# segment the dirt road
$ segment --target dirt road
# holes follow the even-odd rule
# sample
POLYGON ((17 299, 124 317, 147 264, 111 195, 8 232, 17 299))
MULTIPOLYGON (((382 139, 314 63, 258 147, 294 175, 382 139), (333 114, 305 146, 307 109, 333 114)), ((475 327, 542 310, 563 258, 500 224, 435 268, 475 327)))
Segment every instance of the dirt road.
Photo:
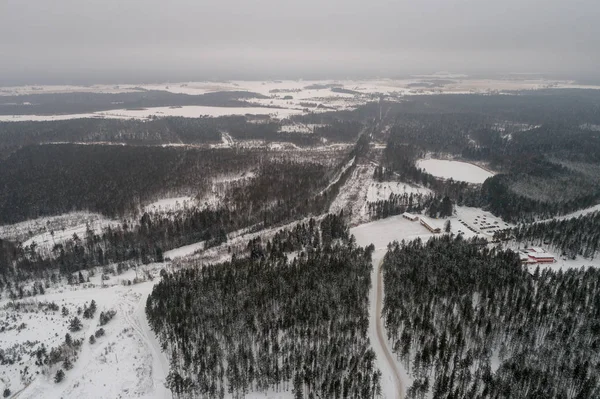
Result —
POLYGON ((374 288, 376 291, 376 306, 375 317, 377 337, 378 343, 381 348, 383 353, 385 356, 385 360, 393 376, 396 388, 395 393, 396 391, 395 399, 403 399, 405 390, 402 381, 394 356, 389 348, 387 344, 386 335, 384 331, 382 316, 383 296, 383 277, 381 267, 383 260, 382 258, 376 265, 374 263, 375 272, 377 276, 374 282, 374 288))

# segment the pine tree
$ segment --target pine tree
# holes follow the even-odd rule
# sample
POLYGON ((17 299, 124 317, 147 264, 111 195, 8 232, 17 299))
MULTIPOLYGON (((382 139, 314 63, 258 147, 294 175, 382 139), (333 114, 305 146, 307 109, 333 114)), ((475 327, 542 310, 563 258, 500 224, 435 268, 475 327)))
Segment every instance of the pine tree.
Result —
POLYGON ((78 317, 73 317, 70 321, 69 326, 69 330, 72 332, 76 332, 81 330, 83 326, 82 323, 78 317))
POLYGON ((64 380, 65 374, 63 370, 61 369, 59 369, 56 373, 54 378, 54 382, 58 384, 64 380))

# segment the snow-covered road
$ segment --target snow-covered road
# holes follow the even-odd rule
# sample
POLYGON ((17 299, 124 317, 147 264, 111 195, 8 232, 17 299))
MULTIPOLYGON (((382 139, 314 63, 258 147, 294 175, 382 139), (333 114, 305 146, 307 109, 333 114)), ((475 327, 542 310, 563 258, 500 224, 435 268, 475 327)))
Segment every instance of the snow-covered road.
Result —
POLYGON ((154 398, 159 399, 172 399, 171 391, 165 387, 165 381, 169 371, 169 363, 153 331, 150 330, 149 325, 145 311, 145 306, 148 296, 152 289, 153 285, 149 285, 149 289, 143 291, 141 298, 134 312, 134 323, 136 323, 141 337, 151 352, 152 358, 152 379, 154 383, 154 398))
POLYGON ((382 322, 381 316, 383 301, 383 280, 381 270, 381 266, 385 254, 385 250, 376 250, 373 255, 373 270, 371 275, 372 287, 370 294, 370 307, 369 332, 372 346, 376 354, 378 366, 382 374, 382 389, 383 397, 387 399, 403 399, 405 389, 401 373, 397 366, 394 356, 388 346, 385 332, 382 322))

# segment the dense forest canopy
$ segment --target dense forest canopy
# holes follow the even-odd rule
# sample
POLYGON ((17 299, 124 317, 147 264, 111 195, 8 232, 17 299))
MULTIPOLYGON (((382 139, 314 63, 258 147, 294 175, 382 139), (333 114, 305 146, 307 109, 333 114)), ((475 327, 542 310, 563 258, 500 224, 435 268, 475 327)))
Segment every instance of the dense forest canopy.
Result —
POLYGON ((170 357, 171 365, 166 384, 177 397, 199 396, 209 398, 223 398, 226 392, 240 398, 251 391, 292 390, 295 398, 340 398, 344 397, 371 398, 381 394, 381 374, 374 365, 375 355, 367 339, 368 313, 372 248, 357 248, 348 237, 347 228, 332 215, 319 225, 312 221, 300 228, 293 235, 281 234, 275 241, 257 249, 257 243, 249 243, 251 257, 235 259, 227 263, 202 267, 195 265, 174 273, 166 273, 147 300, 146 310, 150 324, 170 357), (303 250, 294 260, 288 261, 283 250, 303 250))
POLYGON ((600 395, 598 372, 600 365, 600 272, 594 268, 556 272, 548 269, 530 274, 521 265, 516 253, 495 248, 490 249, 481 239, 466 240, 444 236, 424 243, 420 240, 391 246, 383 263, 385 292, 383 316, 394 351, 415 381, 408 391, 408 398, 499 398, 594 398, 600 395))

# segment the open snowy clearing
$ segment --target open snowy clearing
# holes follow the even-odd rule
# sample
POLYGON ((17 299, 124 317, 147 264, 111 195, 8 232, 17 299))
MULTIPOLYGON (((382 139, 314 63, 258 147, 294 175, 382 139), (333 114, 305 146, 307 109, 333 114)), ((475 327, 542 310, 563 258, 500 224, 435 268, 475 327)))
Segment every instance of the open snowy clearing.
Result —
MULTIPOLYGON (((73 398, 77 397, 94 398, 170 398, 170 393, 165 389, 163 383, 169 366, 149 337, 154 336, 148 329, 143 310, 146 298, 155 282, 150 281, 128 286, 122 285, 122 281, 133 280, 136 274, 132 269, 105 282, 106 287, 101 286, 101 273, 97 272, 88 283, 72 286, 61 284, 47 288, 46 294, 12 302, 23 306, 17 310, 13 309, 6 298, 0 301, 0 318, 6 324, 4 332, 0 332, 0 348, 7 353, 16 353, 19 360, 14 365, 0 365, 0 378, 20 398, 73 398), (74 368, 65 371, 65 380, 57 384, 53 380, 57 370, 63 367, 62 362, 52 366, 45 365, 41 367, 34 364, 37 356, 29 356, 43 344, 48 352, 64 343, 70 318, 93 299, 97 304, 97 311, 93 319, 86 319, 79 315, 83 325, 82 331, 70 333, 74 340, 83 339, 77 356, 72 358, 74 368), (96 343, 91 344, 87 339, 99 329, 99 312, 115 309, 116 314, 103 328, 104 334, 97 337, 96 343), (54 302, 61 310, 53 311, 43 304, 54 302), (68 315, 61 314, 63 305, 68 310, 68 315)), ((142 267, 156 277, 164 264, 155 264, 142 267)))
POLYGON ((175 197, 162 199, 154 202, 144 207, 144 212, 165 212, 167 211, 184 209, 193 207, 197 204, 194 198, 189 196, 184 196, 182 197, 175 197))
POLYGON ((451 222, 458 226, 463 232, 470 232, 476 234, 480 234, 484 237, 490 239, 494 234, 497 231, 515 227, 515 224, 508 223, 490 213, 479 208, 475 208, 460 206, 455 206, 456 222, 451 222))
MULTIPOLYGON (((148 90, 161 90, 182 94, 197 95, 222 91, 251 91, 266 95, 274 94, 291 95, 304 91, 308 87, 319 85, 326 86, 320 90, 330 89, 326 85, 339 85, 345 88, 363 93, 375 93, 390 94, 400 92, 411 94, 421 91, 427 93, 482 92, 516 90, 531 90, 547 88, 575 88, 596 89, 600 86, 590 85, 582 85, 569 80, 554 80, 537 78, 525 79, 517 77, 513 79, 472 79, 465 75, 415 75, 405 79, 330 80, 294 80, 250 81, 211 81, 189 82, 171 82, 146 84, 76 85, 56 85, 14 86, 0 87, 0 96, 7 96, 43 93, 81 93, 85 92, 106 93, 121 93, 148 90), (445 79, 450 81, 446 84, 431 88, 424 87, 418 87, 418 83, 427 83, 439 79, 445 79)), ((341 96, 348 93, 335 93, 341 96)))
POLYGON ((88 226, 96 232, 104 227, 118 224, 119 222, 109 219, 100 214, 88 212, 73 212, 55 216, 43 217, 13 224, 0 226, 0 237, 6 239, 17 242, 23 242, 23 245, 28 245, 35 241, 38 246, 43 246, 49 248, 55 243, 62 242, 73 237, 74 232, 82 239, 88 226))
POLYGON ((373 244, 376 249, 386 249, 388 244, 394 241, 408 240, 423 236, 433 236, 426 228, 417 221, 413 222, 406 219, 400 215, 396 215, 388 218, 366 223, 350 229, 350 233, 354 235, 358 244, 362 246, 373 244))
POLYGON ((482 184, 487 178, 494 176, 494 174, 473 164, 459 161, 435 159, 422 159, 417 161, 417 167, 423 169, 428 173, 434 176, 446 179, 450 179, 451 178, 456 181, 464 181, 470 183, 482 184))
POLYGON ((112 85, 72 86, 38 86, 0 87, 0 106, 2 96, 48 93, 114 93, 137 92, 148 90, 161 90, 179 94, 198 95, 223 91, 245 91, 257 93, 269 98, 249 98, 249 102, 254 107, 211 107, 203 106, 159 107, 136 110, 125 109, 81 114, 59 115, 0 115, 0 121, 35 121, 62 120, 80 118, 93 118, 146 119, 150 117, 173 116, 193 117, 208 116, 243 115, 247 114, 268 115, 282 119, 290 116, 307 112, 324 112, 330 110, 349 110, 376 99, 381 95, 388 96, 391 101, 406 95, 439 94, 493 93, 517 90, 533 90, 549 88, 583 88, 598 89, 600 86, 592 86, 578 85, 571 81, 532 79, 497 80, 491 79, 469 79, 464 77, 450 78, 442 85, 432 84, 432 79, 440 79, 434 76, 417 76, 407 79, 335 80, 309 81, 300 80, 264 81, 188 82, 133 85, 129 84, 112 85))
POLYGON ((292 115, 303 114, 302 109, 286 108, 246 107, 223 107, 201 106, 182 106, 180 107, 155 107, 139 109, 122 109, 80 114, 56 115, 0 115, 0 121, 8 122, 31 121, 49 121, 85 118, 129 119, 136 119, 145 120, 154 117, 163 117, 172 116, 196 118, 201 117, 213 117, 237 115, 269 115, 276 118, 286 118, 292 115))
POLYGON ((547 219, 539 221, 539 222, 543 222, 550 221, 554 219, 559 220, 565 220, 582 216, 584 216, 591 213, 600 211, 600 204, 594 206, 576 211, 551 219, 547 219))
POLYGON ((340 189, 338 194, 331 204, 329 210, 330 213, 338 213, 343 210, 346 215, 350 214, 350 225, 354 226, 369 220, 367 205, 367 192, 370 185, 375 168, 373 164, 357 164, 352 173, 340 189))
POLYGON ((368 189, 367 200, 369 202, 376 202, 380 200, 388 200, 392 194, 428 194, 432 191, 424 187, 420 187, 407 183, 390 181, 382 182, 377 182, 373 181, 368 189))

